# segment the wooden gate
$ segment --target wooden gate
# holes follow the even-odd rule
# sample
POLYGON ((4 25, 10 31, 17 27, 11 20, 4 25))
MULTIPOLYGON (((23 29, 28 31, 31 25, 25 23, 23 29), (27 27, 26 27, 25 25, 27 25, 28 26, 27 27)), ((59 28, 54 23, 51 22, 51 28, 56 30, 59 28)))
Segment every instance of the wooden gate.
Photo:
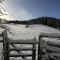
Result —
POLYGON ((32 60, 35 60, 36 58, 36 42, 37 44, 36 38, 27 40, 13 40, 7 37, 7 33, 6 29, 3 33, 3 38, 4 36, 3 40, 3 44, 4 56, 4 60, 10 60, 10 57, 22 57, 24 59, 26 57, 32 57, 32 60), (31 45, 33 46, 29 48, 24 48, 16 47, 17 44, 25 44, 23 45, 27 44, 28 45, 26 46, 31 45), (20 51, 32 51, 32 53, 30 54, 26 53, 22 54, 24 53, 20 53, 20 51), (17 54, 13 54, 9 53, 12 51, 17 51, 17 54), (11 45, 13 48, 10 48, 11 45))

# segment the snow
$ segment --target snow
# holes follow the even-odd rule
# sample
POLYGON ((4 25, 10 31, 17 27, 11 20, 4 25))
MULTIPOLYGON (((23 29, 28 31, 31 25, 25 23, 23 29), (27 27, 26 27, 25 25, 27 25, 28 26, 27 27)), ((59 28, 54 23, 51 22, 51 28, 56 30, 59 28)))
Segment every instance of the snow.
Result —
POLYGON ((11 32, 11 35, 10 33, 9 36, 10 38, 13 37, 13 39, 27 39, 39 36, 40 34, 40 33, 44 32, 47 33, 45 32, 49 33, 47 32, 51 33, 49 32, 53 33, 57 33, 55 32, 60 33, 60 31, 59 31, 56 29, 43 25, 30 25, 29 28, 26 28, 25 25, 12 25, 14 24, 11 25, 9 24, 7 25, 9 29, 9 33, 11 32))
MULTIPOLYGON (((36 38, 38 42, 38 36, 41 35, 39 34, 43 32, 48 33, 60 33, 60 31, 58 31, 58 30, 48 26, 42 25, 35 25, 37 24, 33 25, 30 25, 29 28, 26 28, 26 25, 14 24, 16 25, 10 24, 4 24, 4 27, 5 25, 7 29, 8 27, 8 37, 12 39, 16 39, 14 40, 18 39, 22 39, 26 40, 27 39, 31 39, 35 37, 36 37, 36 38)), ((15 58, 13 59, 12 57, 12 60, 19 60, 21 58, 15 58)), ((55 41, 57 40, 52 39, 54 40, 52 40, 48 38, 47 40, 55 41)), ((2 29, 0 28, 0 30, 4 30, 2 29)), ((22 57, 21 60, 23 60, 22 57)), ((20 44, 19 46, 21 46, 20 44)), ((23 44, 22 46, 24 46, 23 44)), ((18 46, 18 45, 17 44, 17 46, 18 46)))

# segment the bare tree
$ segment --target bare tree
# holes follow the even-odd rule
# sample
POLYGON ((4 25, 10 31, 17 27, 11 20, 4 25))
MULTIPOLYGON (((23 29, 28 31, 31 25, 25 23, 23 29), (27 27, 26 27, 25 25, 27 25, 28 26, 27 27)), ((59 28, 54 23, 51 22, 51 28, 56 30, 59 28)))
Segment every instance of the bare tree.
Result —
POLYGON ((5 0, 0 0, 0 4, 1 3, 5 0))
MULTIPOLYGON (((8 15, 3 13, 2 10, 5 11, 5 9, 0 5, 0 16, 2 16, 2 15, 8 15), (2 10, 1 9, 2 9, 2 10)), ((4 0, 0 0, 0 4, 2 4, 4 0)))

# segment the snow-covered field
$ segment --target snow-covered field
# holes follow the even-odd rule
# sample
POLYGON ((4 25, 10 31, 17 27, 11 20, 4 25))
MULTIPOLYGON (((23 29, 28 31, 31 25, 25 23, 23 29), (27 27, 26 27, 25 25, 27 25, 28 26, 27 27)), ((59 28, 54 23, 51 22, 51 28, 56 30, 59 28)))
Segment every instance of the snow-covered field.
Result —
MULTIPOLYGON (((12 39, 16 39, 14 40, 18 39, 22 39, 26 40, 27 39, 31 39, 35 37, 36 37, 37 42, 38 40, 38 36, 39 38, 40 33, 44 32, 47 33, 51 33, 49 32, 54 33, 60 33, 60 31, 59 31, 55 29, 47 26, 41 25, 30 25, 29 28, 25 28, 27 27, 24 25, 14 24, 16 25, 10 24, 6 24, 2 26, 6 26, 8 29, 8 37, 12 39)), ((21 60, 19 59, 24 60, 21 58, 12 58, 12 60, 21 60)), ((3 29, 0 28, 1 32, 3 29)), ((1 50, 3 49, 1 48, 0 48, 1 50)), ((24 46, 23 44, 22 46, 24 46)), ((1 52, 0 54, 1 56, 1 52)), ((52 41, 52 40, 51 39, 51 41, 52 41)), ((19 46, 19 45, 18 44, 18 46, 19 46)))

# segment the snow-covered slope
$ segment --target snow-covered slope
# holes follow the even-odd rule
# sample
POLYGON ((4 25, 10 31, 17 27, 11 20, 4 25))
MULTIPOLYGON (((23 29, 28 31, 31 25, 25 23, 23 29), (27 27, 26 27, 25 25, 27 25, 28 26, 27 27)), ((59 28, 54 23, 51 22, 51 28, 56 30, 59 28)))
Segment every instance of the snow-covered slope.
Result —
POLYGON ((47 26, 41 25, 30 25, 29 28, 25 28, 27 27, 24 25, 7 25, 7 28, 9 28, 9 36, 10 38, 13 37, 13 39, 26 39, 36 37, 41 33, 44 32, 49 33, 47 32, 51 33, 49 32, 54 33, 60 33, 60 31, 57 30, 53 28, 47 26))
MULTIPOLYGON (((4 24, 3 26, 7 28, 8 32, 8 37, 12 39, 16 39, 14 40, 19 39, 31 39, 35 37, 36 37, 37 41, 39 39, 37 39, 40 34, 40 33, 44 32, 45 33, 51 33, 49 32, 54 33, 60 33, 60 31, 57 30, 53 28, 43 25, 30 25, 29 28, 28 27, 27 29, 25 25, 21 25, 15 24, 16 25, 10 24, 4 24)), ((20 60, 19 58, 15 58, 13 59, 12 57, 12 60, 20 60)), ((22 58, 21 58, 21 60, 24 60, 22 58)), ((22 44, 21 46, 23 46, 22 44)), ((50 40, 50 39, 49 38, 49 40, 50 40)), ((19 46, 20 46, 20 45, 19 44, 19 46)))

